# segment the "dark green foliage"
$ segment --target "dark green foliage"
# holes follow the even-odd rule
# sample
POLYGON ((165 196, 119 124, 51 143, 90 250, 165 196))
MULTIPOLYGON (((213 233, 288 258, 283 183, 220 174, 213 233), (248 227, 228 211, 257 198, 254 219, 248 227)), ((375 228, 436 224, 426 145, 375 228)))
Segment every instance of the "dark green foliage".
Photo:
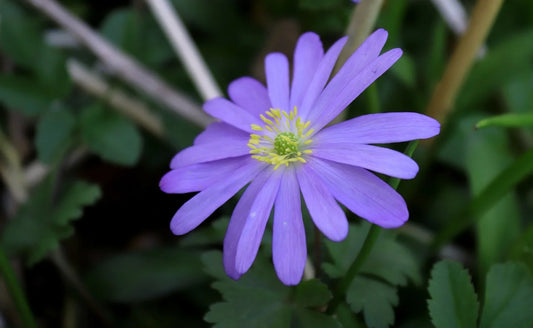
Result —
MULTIPOLYGON (((347 291, 346 299, 353 311, 363 314, 366 324, 371 327, 388 327, 394 324, 394 307, 398 304, 397 287, 406 285, 408 280, 419 283, 421 279, 418 265, 413 255, 409 249, 397 241, 394 234, 389 231, 383 231, 376 242, 373 249, 361 270, 361 275, 356 278, 347 291)), ((323 268, 330 277, 341 277, 359 252, 370 225, 366 222, 362 224, 351 224, 349 235, 343 242, 337 243, 327 241, 326 245, 332 258, 333 263, 324 263, 323 268)))
MULTIPOLYGON (((530 306, 533 301, 533 278, 528 270, 520 263, 509 262, 502 264, 497 264, 491 267, 486 277, 485 296, 478 326, 484 328, 495 327, 530 327, 533 323, 533 314, 530 310, 530 306)), ((438 263, 433 267, 432 276, 428 288, 431 298, 428 302, 429 311, 433 322, 436 328, 477 327, 479 304, 468 273, 459 263, 446 260, 438 263)))
POLYGON ((126 119, 107 108, 98 104, 94 104, 84 109, 80 120, 80 124, 82 139, 86 143, 90 150, 94 152, 104 159, 117 164, 126 165, 132 165, 137 162, 141 153, 142 145, 142 138, 135 125, 126 119))
POLYGON ((340 327, 336 320, 308 307, 318 307, 323 305, 331 298, 331 294, 324 284, 316 280, 306 281, 295 287, 284 286, 275 275, 272 265, 260 253, 251 270, 237 281, 227 277, 222 267, 222 254, 218 252, 207 252, 202 258, 206 272, 217 280, 212 286, 221 293, 224 301, 211 306, 205 317, 206 321, 215 324, 214 327, 266 327, 340 327))
POLYGON ((102 196, 99 187, 82 181, 77 181, 67 184, 59 190, 54 179, 50 176, 37 187, 28 201, 18 211, 15 217, 5 226, 2 236, 2 246, 10 253, 24 256, 28 264, 33 264, 41 260, 57 247, 60 241, 72 235, 74 231, 70 222, 81 217, 83 207, 93 204, 102 196))

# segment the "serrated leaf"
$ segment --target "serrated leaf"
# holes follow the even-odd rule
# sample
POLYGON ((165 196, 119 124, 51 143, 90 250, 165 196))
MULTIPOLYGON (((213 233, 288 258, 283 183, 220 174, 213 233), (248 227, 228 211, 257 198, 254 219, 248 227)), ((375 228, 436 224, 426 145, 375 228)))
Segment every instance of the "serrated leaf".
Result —
POLYGON ((500 327, 529 328, 533 326, 533 311, 530 310, 533 303, 533 279, 530 272, 520 263, 512 263, 498 264, 493 266, 487 275, 486 284, 485 302, 481 318, 480 328, 495 328, 500 327))
POLYGON ((428 307, 432 321, 436 328, 475 328, 476 326, 479 308, 477 297, 468 272, 458 263, 447 260, 436 263, 431 272, 431 276, 428 289, 431 298, 428 302, 428 307))
POLYGON ((82 181, 78 181, 66 185, 62 193, 55 200, 54 193, 54 180, 50 176, 36 188, 27 202, 22 205, 13 219, 6 224, 1 240, 3 247, 11 254, 15 253, 26 257, 27 263, 31 265, 41 260, 52 250, 56 248, 60 241, 72 234, 71 221, 81 216, 83 207, 93 204, 101 195, 99 187, 82 181))
POLYGON ((117 164, 124 165, 134 165, 138 160, 140 156, 142 145, 142 138, 135 125, 111 110, 103 107, 95 103, 84 110, 81 117, 81 129, 82 137, 89 149, 97 154, 104 159, 117 164))
POLYGON ((512 113, 508 114, 504 114, 491 117, 482 120, 475 124, 475 128, 479 129, 492 126, 505 127, 516 127, 533 126, 533 113, 512 113))
POLYGON ((353 281, 346 293, 346 300, 355 313, 363 312, 366 324, 370 328, 390 327, 394 322, 395 318, 394 313, 394 308, 398 303, 397 288, 380 281, 366 277, 358 276, 353 281))
POLYGON ((36 134, 36 144, 38 157, 44 164, 51 164, 60 158, 71 144, 72 142, 72 136, 76 123, 75 117, 68 111, 64 109, 55 109, 49 111, 42 116, 38 122, 36 134))
POLYGON ((95 266, 85 278, 87 285, 96 297, 109 301, 120 302, 139 302, 159 297, 174 291, 193 287, 207 280, 207 275, 201 274, 202 265, 197 252, 179 247, 171 247, 129 252, 108 258, 95 266))
POLYGON ((4 74, 0 74, 0 103, 2 103, 9 109, 19 111, 26 115, 35 115, 46 111, 50 106, 54 98, 46 89, 35 80, 26 77, 4 74))
POLYGON ((324 285, 317 282, 311 282, 304 285, 296 298, 292 297, 294 288, 283 285, 278 279, 270 262, 260 253, 257 257, 251 270, 237 281, 233 280, 226 276, 222 267, 222 256, 220 252, 213 251, 203 255, 202 259, 206 272, 218 280, 212 286, 221 293, 224 301, 211 306, 204 319, 218 328, 261 327, 267 328, 303 327, 338 327, 337 321, 323 313, 307 309, 300 303, 313 304, 326 302, 329 295, 324 289, 324 285), (302 294, 309 298, 309 302, 303 302, 301 298, 302 294), (311 322, 316 324, 310 326, 311 322))

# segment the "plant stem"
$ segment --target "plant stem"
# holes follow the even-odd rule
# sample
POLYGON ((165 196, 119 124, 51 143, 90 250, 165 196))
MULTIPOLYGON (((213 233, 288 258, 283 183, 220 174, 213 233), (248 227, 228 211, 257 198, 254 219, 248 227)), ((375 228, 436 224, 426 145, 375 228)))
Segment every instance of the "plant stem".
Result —
POLYGON ((327 309, 327 314, 334 314, 337 308, 344 298, 346 291, 359 271, 371 252, 381 230, 379 226, 372 224, 368 232, 360 251, 354 261, 351 265, 348 270, 339 283, 332 299, 327 309))
POLYGON ((467 30, 461 39, 452 55, 441 80, 436 87, 426 110, 426 114, 438 120, 443 125, 453 108, 456 98, 466 76, 496 17, 504 0, 478 0, 471 17, 467 30))
POLYGON ((30 328, 37 327, 36 322, 31 311, 25 296, 20 285, 13 269, 9 261, 2 248, 0 246, 0 272, 3 278, 8 291, 19 314, 23 327, 30 328))
MULTIPOLYGON (((382 229, 378 225, 371 224, 369 231, 368 231, 362 246, 358 254, 351 265, 348 270, 339 283, 335 291, 333 298, 329 304, 326 312, 329 314, 333 314, 343 299, 349 286, 370 254, 376 241, 377 240, 382 229)), ((407 156, 411 157, 419 144, 419 140, 412 140, 407 146, 404 152, 407 156)), ((389 183, 393 189, 397 189, 401 180, 398 178, 390 178, 389 183)))

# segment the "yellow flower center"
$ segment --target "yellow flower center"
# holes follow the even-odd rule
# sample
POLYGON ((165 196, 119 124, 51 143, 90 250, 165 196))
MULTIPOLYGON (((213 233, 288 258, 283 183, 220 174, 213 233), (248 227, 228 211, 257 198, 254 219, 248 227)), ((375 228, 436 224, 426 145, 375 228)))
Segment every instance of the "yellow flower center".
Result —
POLYGON ((272 164, 276 170, 280 165, 289 166, 289 163, 296 162, 306 163, 305 155, 313 152, 306 147, 313 141, 308 137, 313 133, 313 129, 308 129, 311 121, 303 122, 297 114, 297 107, 288 113, 277 109, 270 109, 265 114, 260 116, 265 125, 263 127, 252 123, 251 127, 258 134, 251 134, 248 144, 250 148, 250 153, 254 159, 272 164))

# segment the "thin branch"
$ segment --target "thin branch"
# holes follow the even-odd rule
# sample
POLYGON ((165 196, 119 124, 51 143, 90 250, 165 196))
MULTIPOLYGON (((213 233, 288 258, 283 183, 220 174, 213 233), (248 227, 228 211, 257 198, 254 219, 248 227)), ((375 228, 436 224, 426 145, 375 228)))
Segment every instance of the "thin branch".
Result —
POLYGON ((198 105, 185 95, 179 93, 173 89, 155 75, 132 58, 121 52, 117 48, 101 37, 83 22, 71 14, 59 4, 52 0, 25 0, 60 25, 76 37, 107 65, 114 70, 118 76, 138 89, 153 97, 154 100, 169 108, 178 114, 192 122, 200 126, 205 126, 214 120, 202 111, 198 105))
POLYGON ((181 60, 190 77, 195 84, 197 89, 206 101, 213 98, 221 96, 222 94, 213 77, 195 44, 176 11, 171 5, 168 0, 146 0, 150 6, 159 23, 160 23, 174 49, 181 60))
POLYGON ((103 79, 96 74, 92 72, 79 62, 71 58, 67 63, 67 69, 72 80, 86 91, 106 101, 122 114, 130 118, 146 130, 159 137, 163 137, 164 133, 163 125, 159 117, 153 115, 147 107, 140 101, 118 90, 114 89, 103 79))
POLYGON ((456 98, 465 78, 471 67, 473 62, 489 31, 501 7, 503 0, 478 0, 472 14, 471 20, 465 33, 461 39, 452 55, 441 80, 436 87, 426 110, 427 115, 439 120, 443 126, 454 106, 456 98))

